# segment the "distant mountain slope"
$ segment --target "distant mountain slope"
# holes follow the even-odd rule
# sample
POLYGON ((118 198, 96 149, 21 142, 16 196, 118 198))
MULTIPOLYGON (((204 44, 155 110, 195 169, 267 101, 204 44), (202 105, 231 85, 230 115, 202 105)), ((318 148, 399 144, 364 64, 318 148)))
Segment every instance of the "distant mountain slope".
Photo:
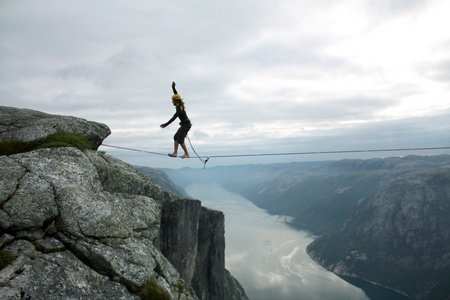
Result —
POLYGON ((348 213, 352 210, 358 201, 376 191, 387 181, 391 180, 398 172, 393 173, 382 170, 380 171, 373 171, 351 172, 346 174, 330 175, 323 173, 309 173, 305 174, 291 173, 285 173, 268 182, 263 183, 255 187, 250 187, 242 192, 245 196, 258 206, 267 209, 273 213, 285 214, 295 217, 295 223, 313 228, 316 232, 327 232, 336 230, 336 226, 340 226, 348 213))
POLYGON ((302 169, 296 170, 290 167, 288 171, 277 175, 270 180, 262 181, 256 184, 244 186, 229 185, 229 188, 239 192, 260 207, 276 213, 289 215, 295 217, 295 223, 312 228, 320 233, 332 232, 341 227, 347 215, 361 199, 369 196, 385 185, 399 176, 415 170, 436 168, 450 164, 450 155, 441 155, 439 156, 416 156, 381 158, 365 160, 345 160, 323 163, 312 166, 306 171, 302 169))
POLYGON ((167 169, 162 169, 175 183, 183 188, 195 183, 204 182, 215 182, 234 191, 238 191, 247 187, 255 185, 272 179, 278 175, 289 171, 302 172, 310 172, 328 162, 302 162, 300 163, 259 164, 236 165, 230 166, 218 166, 204 169, 197 168, 167 169))
POLYGON ((340 232, 322 236, 308 246, 309 255, 328 269, 338 274, 356 277, 383 285, 403 292, 415 299, 449 299, 450 294, 450 208, 450 167, 412 172, 397 178, 369 197, 359 202, 345 222, 340 232))
POLYGON ((418 156, 420 155, 407 155, 409 156, 399 157, 375 158, 365 160, 361 159, 346 159, 338 161, 333 161, 318 167, 314 170, 329 174, 338 174, 342 173, 363 171, 378 170, 405 171, 409 171, 423 169, 429 169, 450 164, 450 155, 418 156))
POLYGON ((188 197, 187 193, 181 188, 174 184, 172 180, 169 178, 165 172, 159 169, 148 167, 138 166, 134 166, 137 170, 147 177, 151 178, 153 180, 166 191, 170 193, 184 197, 188 197))

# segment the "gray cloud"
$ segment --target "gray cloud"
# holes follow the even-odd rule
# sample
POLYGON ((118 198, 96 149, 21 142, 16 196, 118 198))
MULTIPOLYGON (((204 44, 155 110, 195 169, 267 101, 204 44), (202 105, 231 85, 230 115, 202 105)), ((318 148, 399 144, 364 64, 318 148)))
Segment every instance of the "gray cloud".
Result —
POLYGON ((374 12, 379 15, 386 15, 390 16, 394 15, 411 13, 415 13, 421 9, 422 9, 432 1, 410 0, 405 0, 391 1, 385 0, 377 1, 369 0, 371 1, 366 1, 367 3, 368 10, 374 12))
POLYGON ((442 60, 441 60, 437 62, 433 62, 430 64, 425 63, 421 64, 418 68, 418 72, 431 79, 445 82, 449 82, 450 80, 450 58, 442 60))
POLYGON ((89 81, 105 89, 115 89, 122 88, 126 86, 133 86, 133 81, 143 75, 145 63, 145 57, 139 50, 132 46, 127 45, 121 50, 108 58, 99 65, 77 64, 67 66, 59 70, 58 73, 63 79, 68 80, 74 79, 75 80, 81 79, 89 81))
MULTIPOLYGON (((171 82, 175 80, 179 92, 185 100, 188 113, 194 124, 190 137, 202 153, 253 152, 287 152, 302 149, 360 148, 380 146, 437 144, 447 137, 448 98, 449 60, 446 51, 450 35, 444 31, 437 31, 429 15, 435 13, 441 27, 445 21, 439 13, 445 5, 445 1, 363 1, 355 5, 350 1, 261 1, 229 1, 220 3, 201 1, 97 1, 93 2, 44 0, 38 2, 6 1, 0 2, 0 90, 1 104, 81 117, 108 124, 113 132, 107 142, 155 151, 170 151, 177 123, 163 130, 158 126, 169 119, 174 111, 171 101, 171 82), (392 31, 403 34, 388 38, 390 27, 406 20, 417 27, 432 32, 432 39, 422 32, 410 33, 394 27, 392 31), (410 48, 400 51, 405 38, 412 34, 417 37, 410 48), (373 37, 377 42, 372 45, 377 49, 363 47, 373 37)), ((118 153, 130 160, 137 156, 118 153)))

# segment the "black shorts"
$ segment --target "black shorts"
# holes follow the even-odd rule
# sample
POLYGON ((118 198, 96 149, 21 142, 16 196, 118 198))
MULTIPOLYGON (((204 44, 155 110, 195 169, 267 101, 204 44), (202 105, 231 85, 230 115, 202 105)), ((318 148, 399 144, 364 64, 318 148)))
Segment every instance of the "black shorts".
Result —
POLYGON ((181 124, 180 128, 178 130, 174 136, 174 140, 180 144, 184 144, 185 143, 184 141, 186 136, 192 125, 190 124, 181 124))

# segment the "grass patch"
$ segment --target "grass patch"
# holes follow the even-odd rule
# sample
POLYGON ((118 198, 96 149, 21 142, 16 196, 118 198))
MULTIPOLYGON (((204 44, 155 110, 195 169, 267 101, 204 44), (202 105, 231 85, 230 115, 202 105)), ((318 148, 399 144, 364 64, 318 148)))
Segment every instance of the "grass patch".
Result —
POLYGON ((5 138, 0 141, 0 155, 10 155, 20 153, 27 152, 38 149, 45 148, 68 147, 75 147, 81 150, 93 149, 92 145, 88 139, 84 136, 80 134, 76 134, 67 132, 57 132, 46 137, 30 142, 26 142, 12 138, 10 139, 5 139, 5 138))
POLYGON ((7 139, 3 138, 0 142, 0 155, 8 155, 30 151, 29 148, 29 143, 24 142, 24 141, 13 139, 7 139))
POLYGON ((7 251, 6 250, 2 250, 1 252, 0 250, 0 270, 4 269, 7 265, 11 264, 16 258, 16 257, 7 251))
POLYGON ((143 284, 136 293, 137 297, 138 296, 143 300, 171 300, 172 298, 164 288, 157 284, 154 280, 151 280, 143 284))

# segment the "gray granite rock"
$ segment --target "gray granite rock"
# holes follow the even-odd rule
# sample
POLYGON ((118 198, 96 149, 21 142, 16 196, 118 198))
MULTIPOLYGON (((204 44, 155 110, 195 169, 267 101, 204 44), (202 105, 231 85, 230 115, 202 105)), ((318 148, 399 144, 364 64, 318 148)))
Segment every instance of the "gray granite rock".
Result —
MULTIPOLYGON (((229 287, 229 279, 234 280, 224 268, 224 222, 222 213, 203 208, 198 200, 186 199, 170 194, 130 165, 108 155, 91 150, 82 151, 71 147, 41 149, 0 157, 0 250, 9 252, 17 258, 0 272, 0 299, 79 299, 138 299, 134 293, 148 281, 155 281, 174 299, 247 299, 243 291, 229 287)), ((0 111, 0 135, 12 134, 25 140, 51 133, 54 128, 65 130, 65 122, 75 129, 81 128, 84 133, 103 127, 79 121, 72 122, 73 118, 56 118, 37 112, 3 107, 0 111), (29 130, 37 132, 32 138, 29 130), (9 118, 3 118, 7 111, 9 118), (5 131, 5 126, 13 129, 5 131)))
POLYGON ((86 136, 91 143, 94 149, 97 149, 105 138, 111 133, 109 128, 106 125, 70 116, 53 115, 42 112, 26 109, 21 109, 10 107, 0 106, 0 140, 4 138, 13 138, 28 142, 36 140, 58 132, 68 132, 76 134, 80 134, 86 136))

